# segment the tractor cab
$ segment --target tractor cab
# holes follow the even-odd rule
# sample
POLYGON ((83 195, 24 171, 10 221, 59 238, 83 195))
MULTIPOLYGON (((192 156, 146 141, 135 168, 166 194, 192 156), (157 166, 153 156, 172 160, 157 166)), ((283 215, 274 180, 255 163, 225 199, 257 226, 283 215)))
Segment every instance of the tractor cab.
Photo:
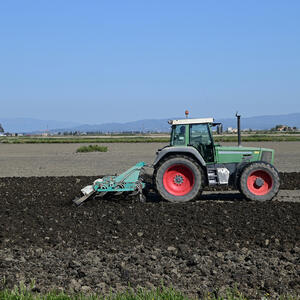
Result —
POLYGON ((212 136, 211 127, 218 124, 213 122, 213 118, 207 118, 205 119, 192 119, 174 120, 168 121, 172 126, 170 146, 191 146, 197 149, 197 150, 201 155, 204 159, 206 163, 212 163, 215 161, 214 144, 213 138, 212 136))
POLYGON ((223 146, 214 143, 212 132, 212 127, 221 125, 221 123, 216 123, 213 118, 204 118, 200 119, 192 119, 172 120, 168 122, 172 125, 170 147, 174 148, 183 147, 193 147, 201 155, 206 165, 217 164, 227 164, 231 163, 235 164, 247 161, 251 162, 261 160, 272 164, 274 161, 274 150, 270 149, 255 147, 243 147, 239 144, 238 146, 223 146))

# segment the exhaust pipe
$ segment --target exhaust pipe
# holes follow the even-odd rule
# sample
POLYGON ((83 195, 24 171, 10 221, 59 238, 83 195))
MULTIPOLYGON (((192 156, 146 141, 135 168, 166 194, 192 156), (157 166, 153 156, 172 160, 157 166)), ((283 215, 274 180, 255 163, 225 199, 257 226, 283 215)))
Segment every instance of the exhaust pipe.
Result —
POLYGON ((236 112, 237 121, 237 125, 238 141, 238 145, 240 148, 241 144, 241 136, 240 121, 240 117, 242 116, 237 113, 239 112, 236 112))

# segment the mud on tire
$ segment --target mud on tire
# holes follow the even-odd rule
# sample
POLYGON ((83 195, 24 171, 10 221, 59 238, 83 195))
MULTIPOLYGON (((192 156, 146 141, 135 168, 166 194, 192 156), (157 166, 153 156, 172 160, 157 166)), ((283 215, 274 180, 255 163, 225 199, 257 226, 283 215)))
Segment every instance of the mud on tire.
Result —
POLYGON ((268 201, 275 197, 279 190, 280 185, 280 181, 278 171, 270 164, 262 161, 252 163, 245 167, 242 172, 239 181, 239 190, 248 200, 264 201, 268 201))
POLYGON ((161 163, 156 169, 154 173, 154 182, 157 191, 163 199, 172 202, 186 202, 192 200, 196 198, 201 194, 204 184, 205 179, 203 170, 197 161, 187 156, 175 155, 168 158, 161 163))

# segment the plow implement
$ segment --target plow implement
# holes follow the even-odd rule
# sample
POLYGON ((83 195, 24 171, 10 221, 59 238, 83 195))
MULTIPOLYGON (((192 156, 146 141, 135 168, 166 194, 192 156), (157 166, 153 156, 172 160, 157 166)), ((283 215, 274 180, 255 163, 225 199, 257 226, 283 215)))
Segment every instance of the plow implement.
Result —
POLYGON ((146 200, 143 194, 143 188, 145 187, 145 183, 141 181, 140 174, 141 172, 146 165, 145 162, 139 162, 137 164, 118 176, 106 176, 102 178, 96 179, 93 184, 85 187, 81 190, 83 196, 79 198, 75 198, 73 201, 76 205, 80 205, 87 200, 93 198, 98 198, 102 197, 108 193, 111 193, 115 195, 119 195, 123 193, 131 193, 131 195, 138 195, 141 202, 146 200))

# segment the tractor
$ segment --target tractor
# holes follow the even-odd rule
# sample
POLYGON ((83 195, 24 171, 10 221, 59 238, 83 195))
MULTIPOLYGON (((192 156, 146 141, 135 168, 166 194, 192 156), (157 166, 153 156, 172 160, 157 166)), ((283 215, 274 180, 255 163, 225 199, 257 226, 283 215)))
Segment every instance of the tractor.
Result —
MULTIPOLYGON (((158 150, 156 158, 153 164, 154 169, 153 180, 157 191, 161 197, 170 202, 186 202, 198 198, 203 190, 204 186, 214 186, 219 185, 236 187, 247 199, 262 201, 270 200, 278 193, 280 182, 279 176, 277 171, 273 165, 274 157, 274 150, 265 148, 235 146, 222 146, 214 142, 212 132, 213 126, 220 126, 220 123, 215 123, 213 118, 208 118, 204 119, 192 119, 172 120, 168 122, 172 125, 170 145, 158 150)), ((238 132, 240 142, 240 129, 238 132)))
MULTIPOLYGON (((278 192, 280 184, 279 174, 273 165, 274 159, 274 149, 251 147, 242 147, 240 141, 240 117, 238 114, 238 146, 222 146, 214 142, 212 132, 216 125, 219 132, 221 123, 216 123, 213 118, 206 118, 169 120, 171 127, 170 145, 158 150, 153 165, 153 183, 159 195, 165 200, 176 203, 189 201, 199 198, 205 186, 231 186, 238 189, 248 200, 264 201, 271 200, 278 192)), ((147 165, 143 162, 139 162, 121 175, 117 176, 107 176, 95 180, 93 184, 82 189, 83 196, 72 201, 78 205, 93 197, 101 197, 109 193, 119 194, 128 192, 139 195, 141 201, 146 201, 143 192, 147 187, 140 177, 140 171, 147 165)))

